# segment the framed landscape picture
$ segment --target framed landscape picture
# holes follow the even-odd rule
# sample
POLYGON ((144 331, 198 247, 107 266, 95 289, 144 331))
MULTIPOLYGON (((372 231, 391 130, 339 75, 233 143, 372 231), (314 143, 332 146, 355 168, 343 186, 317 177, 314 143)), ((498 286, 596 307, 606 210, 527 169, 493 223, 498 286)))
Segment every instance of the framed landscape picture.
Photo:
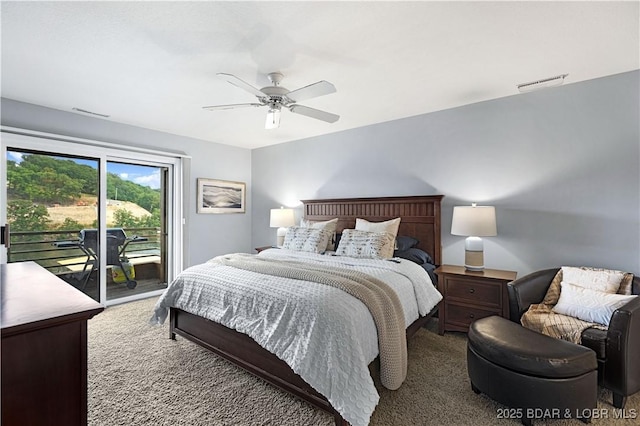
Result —
POLYGON ((203 178, 197 178, 197 213, 212 214, 237 213, 245 213, 245 196, 246 184, 242 182, 238 182, 203 178))

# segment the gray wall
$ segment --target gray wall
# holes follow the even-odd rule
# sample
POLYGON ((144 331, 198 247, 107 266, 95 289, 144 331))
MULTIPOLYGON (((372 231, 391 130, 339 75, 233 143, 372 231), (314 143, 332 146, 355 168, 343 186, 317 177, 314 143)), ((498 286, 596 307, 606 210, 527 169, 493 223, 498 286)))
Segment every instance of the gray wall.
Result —
POLYGON ((188 266, 225 252, 252 251, 252 247, 275 243, 275 230, 268 227, 269 208, 298 205, 300 199, 319 198, 445 194, 443 210, 443 262, 462 264, 465 238, 449 235, 452 206, 474 202, 497 206, 498 236, 485 238, 485 262, 487 267, 516 270, 521 275, 537 269, 561 265, 589 265, 616 268, 640 274, 640 181, 639 88, 640 71, 633 72, 534 92, 251 151, 3 99, 1 121, 3 125, 122 144, 181 151, 192 156, 189 181, 188 222, 188 266), (199 215, 195 213, 195 192, 197 176, 247 182, 247 215, 199 215))
POLYGON ((120 144, 127 146, 139 146, 175 152, 179 151, 192 157, 190 164, 190 175, 186 184, 189 190, 185 209, 188 227, 185 237, 189 258, 185 260, 185 267, 205 261, 216 255, 229 252, 250 251, 251 233, 251 154, 249 150, 175 135, 104 120, 2 98, 1 125, 120 144), (218 215, 196 214, 195 205, 196 177, 212 178, 247 182, 247 214, 224 214, 218 215))
POLYGON ((639 71, 562 86, 289 143, 252 150, 253 246, 272 244, 275 240, 275 230, 268 227, 269 209, 282 205, 295 206, 301 199, 320 198, 443 194, 443 258, 445 263, 462 264, 464 259, 464 237, 450 235, 452 206, 474 203, 497 206, 498 236, 485 238, 485 267, 515 270, 520 275, 543 268, 564 265, 593 265, 640 273, 640 198, 639 71))

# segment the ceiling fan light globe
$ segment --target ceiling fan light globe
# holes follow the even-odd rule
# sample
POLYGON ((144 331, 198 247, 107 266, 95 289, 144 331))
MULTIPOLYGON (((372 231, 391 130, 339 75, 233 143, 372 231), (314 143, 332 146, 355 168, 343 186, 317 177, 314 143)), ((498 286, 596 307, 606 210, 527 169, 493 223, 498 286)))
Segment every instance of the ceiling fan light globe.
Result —
POLYGON ((281 110, 276 108, 270 108, 266 116, 265 129, 275 129, 279 127, 280 125, 280 120, 281 110))

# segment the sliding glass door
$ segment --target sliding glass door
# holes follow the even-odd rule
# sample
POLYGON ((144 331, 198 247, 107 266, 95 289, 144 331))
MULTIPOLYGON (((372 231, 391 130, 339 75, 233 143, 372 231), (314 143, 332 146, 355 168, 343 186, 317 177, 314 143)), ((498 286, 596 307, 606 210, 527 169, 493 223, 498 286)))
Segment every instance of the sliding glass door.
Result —
POLYGON ((2 134, 3 171, 0 182, 4 191, 1 195, 0 219, 8 225, 7 246, 0 256, 0 262, 34 261, 82 292, 104 304, 118 303, 161 293, 180 266, 178 243, 180 236, 177 174, 180 165, 178 160, 155 155, 127 155, 109 148, 88 148, 78 144, 57 142, 52 144, 43 139, 2 134))
POLYGON ((123 161, 107 161, 107 192, 106 196, 107 228, 107 268, 110 272, 107 276, 107 301, 167 288, 167 249, 168 245, 167 222, 169 215, 167 208, 169 166, 135 163, 123 161))
POLYGON ((100 276, 97 272, 99 267, 97 254, 99 250, 97 235, 99 223, 98 211, 99 189, 99 159, 27 150, 11 147, 6 150, 6 210, 9 245, 7 249, 7 262, 34 261, 99 302, 100 288, 100 276), (92 228, 96 231, 94 237, 81 239, 81 230, 92 228))

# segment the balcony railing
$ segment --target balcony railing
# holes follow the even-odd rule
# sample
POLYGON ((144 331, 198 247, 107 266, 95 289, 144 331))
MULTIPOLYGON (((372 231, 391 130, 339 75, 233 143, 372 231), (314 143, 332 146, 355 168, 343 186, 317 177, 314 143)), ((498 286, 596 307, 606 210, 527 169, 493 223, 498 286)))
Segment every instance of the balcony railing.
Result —
MULTIPOLYGON (((56 275, 61 275, 81 271, 90 259, 80 247, 57 247, 55 243, 68 242, 80 242, 80 230, 59 230, 55 231, 40 231, 10 232, 10 246, 7 252, 8 262, 34 261, 56 275)), ((154 227, 146 228, 123 228, 128 237, 135 236, 144 237, 147 241, 132 242, 126 246, 126 250, 122 255, 141 263, 159 260, 161 255, 161 235, 160 228, 154 227)))

